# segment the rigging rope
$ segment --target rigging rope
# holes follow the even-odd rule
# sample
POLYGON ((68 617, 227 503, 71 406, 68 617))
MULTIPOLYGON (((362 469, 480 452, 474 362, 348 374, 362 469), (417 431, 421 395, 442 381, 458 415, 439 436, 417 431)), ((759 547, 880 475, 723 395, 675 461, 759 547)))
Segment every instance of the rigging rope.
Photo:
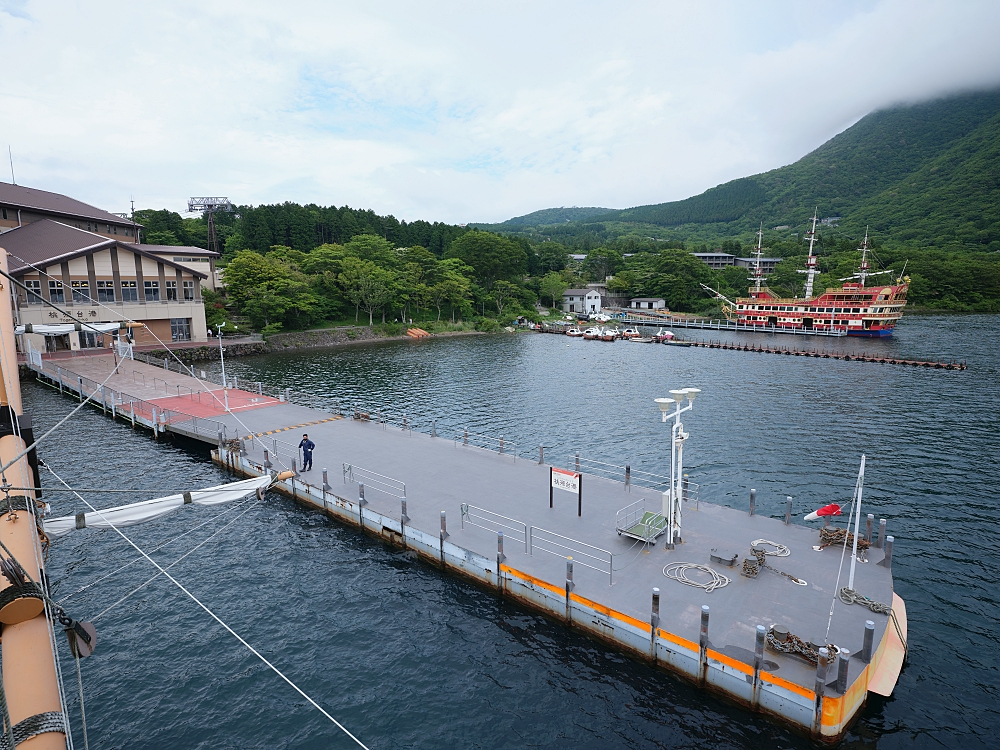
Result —
POLYGON ((89 750, 89 744, 85 712, 82 676, 79 653, 76 649, 71 647, 75 659, 78 682, 80 705, 81 720, 84 742, 84 750, 89 750))
MULTIPOLYGON (((268 660, 208 607, 157 563, 133 541, 116 526, 108 522, 110 527, 172 583, 255 656, 331 722, 339 728, 359 746, 368 750, 364 744, 281 671, 268 660)), ((70 488, 69 484, 56 474, 50 465, 46 464, 46 468, 63 486, 70 488)), ((82 496, 76 493, 78 498, 94 511, 100 513, 82 496)))
MULTIPOLYGON (((152 553, 156 552, 163 548, 205 526, 214 522, 222 517, 243 507, 246 503, 253 502, 253 497, 248 499, 222 511, 204 522, 155 547, 148 552, 152 553)), ((74 592, 60 599, 57 603, 61 604, 67 601, 74 596, 127 568, 134 564, 144 559, 140 557, 122 565, 109 573, 104 575, 74 592)))
POLYGON ((880 602, 869 598, 848 587, 841 587, 838 593, 839 599, 846 604, 860 604, 867 607, 874 613, 888 615, 893 624, 904 650, 904 660, 908 654, 908 648, 906 639, 903 635, 901 626, 891 605, 880 602))
POLYGON ((683 584, 703 589, 709 593, 730 583, 731 579, 724 575, 705 565, 683 562, 668 563, 663 569, 663 574, 669 578, 683 584), (696 570, 711 575, 711 580, 707 582, 700 582, 687 578, 687 571, 696 570))
MULTIPOLYGON (((165 568, 164 570, 168 570, 176 565, 203 546, 214 537, 231 526, 243 516, 255 507, 259 501, 253 501, 251 506, 241 513, 227 524, 214 532, 197 545, 165 568)), ((160 572, 149 578, 95 616, 90 621, 95 622, 112 609, 126 600, 160 576, 160 572)))

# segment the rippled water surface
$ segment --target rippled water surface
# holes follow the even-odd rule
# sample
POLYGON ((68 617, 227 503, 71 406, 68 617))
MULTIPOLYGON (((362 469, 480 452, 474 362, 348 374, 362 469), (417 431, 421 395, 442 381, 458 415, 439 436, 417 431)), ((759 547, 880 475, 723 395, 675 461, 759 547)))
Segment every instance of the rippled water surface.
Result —
MULTIPOLYGON (((547 460, 563 464, 572 453, 663 473, 667 432, 651 399, 679 386, 703 389, 689 418, 685 462, 704 499, 743 507, 750 486, 758 490, 758 510, 782 516, 785 495, 794 496, 798 513, 850 495, 861 452, 868 455, 866 510, 890 519, 896 590, 908 603, 910 659, 891 698, 870 700, 844 747, 988 747, 1000 723, 998 649, 1000 553, 997 513, 1000 319, 985 316, 907 317, 892 341, 808 341, 831 350, 874 350, 900 357, 966 359, 970 369, 957 372, 702 349, 582 341, 544 335, 493 335, 357 346, 229 361, 226 368, 240 377, 404 412, 420 427, 448 436, 461 429, 503 436, 527 456, 545 444, 547 460)), ((224 510, 190 508, 128 532, 146 550, 191 531, 153 555, 168 564, 215 534, 170 572, 372 748, 673 748, 808 747, 807 741, 463 582, 445 576, 277 495, 224 510)), ((352 747, 351 742, 168 582, 159 579, 99 617, 99 651, 83 663, 91 747, 352 747)), ((86 411, 39 452, 76 487, 178 490, 224 481, 203 448, 160 442, 86 411)), ((73 617, 93 618, 152 575, 141 562, 74 594, 137 556, 113 531, 83 531, 54 543, 49 572, 73 617)), ((72 404, 41 386, 25 383, 26 404, 41 427, 54 423, 72 404)), ((63 493, 47 497, 60 515, 81 509, 63 493)), ((122 503, 122 495, 90 493, 96 506, 122 503)), ((689 337, 720 338, 726 334, 690 331, 689 337)), ((778 338, 774 343, 802 346, 806 340, 778 338)))

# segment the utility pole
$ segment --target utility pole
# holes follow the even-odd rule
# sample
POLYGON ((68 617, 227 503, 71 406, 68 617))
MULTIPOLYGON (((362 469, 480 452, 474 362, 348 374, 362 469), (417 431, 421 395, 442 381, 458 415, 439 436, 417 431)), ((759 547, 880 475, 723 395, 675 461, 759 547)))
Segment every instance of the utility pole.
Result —
MULTIPOLYGON (((63 726, 65 711, 59 691, 49 624, 39 585, 44 586, 42 562, 44 558, 36 523, 36 491, 13 495, 4 490, 0 495, 0 539, 9 552, 0 549, 5 574, 0 577, 0 592, 8 602, 0 608, 3 689, 11 726, 32 732, 22 746, 34 750, 65 750, 66 738, 63 726)), ((23 414, 14 340, 10 282, 3 279, 0 294, 0 444, 0 465, 7 465, 27 447, 20 433, 29 426, 23 414)), ((22 456, 1 474, 0 485, 37 488, 27 457, 22 456)), ((8 270, 7 253, 0 247, 0 269, 8 270)), ((14 733, 7 727, 7 737, 14 733)))

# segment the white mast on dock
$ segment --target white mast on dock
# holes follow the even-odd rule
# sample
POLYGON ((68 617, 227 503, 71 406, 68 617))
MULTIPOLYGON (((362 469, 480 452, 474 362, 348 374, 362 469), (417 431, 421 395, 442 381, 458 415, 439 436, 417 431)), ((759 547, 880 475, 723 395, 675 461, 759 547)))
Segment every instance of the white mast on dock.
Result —
POLYGON ((670 391, 670 398, 654 398, 662 413, 662 421, 666 423, 670 416, 674 416, 674 424, 672 428, 670 480, 670 488, 663 493, 662 514, 667 523, 668 540, 667 548, 672 550, 676 541, 681 537, 682 505, 684 499, 683 484, 683 443, 689 436, 684 430, 679 415, 693 408, 693 400, 700 391, 697 387, 670 391), (681 408, 681 403, 687 397, 688 405, 681 408), (669 411, 672 405, 675 411, 669 411))
POLYGON ((818 206, 812 220, 812 230, 806 234, 809 242, 809 253, 806 262, 806 269, 802 270, 798 270, 798 272, 807 274, 804 292, 805 299, 810 299, 813 295, 813 291, 814 279, 818 272, 816 265, 817 260, 814 254, 814 245, 816 238, 816 226, 818 215, 818 206))

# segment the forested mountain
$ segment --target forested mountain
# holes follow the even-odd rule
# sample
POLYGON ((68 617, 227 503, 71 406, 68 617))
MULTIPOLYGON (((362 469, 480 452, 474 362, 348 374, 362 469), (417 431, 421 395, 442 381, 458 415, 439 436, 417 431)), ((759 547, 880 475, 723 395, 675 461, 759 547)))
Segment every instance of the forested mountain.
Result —
POLYGON ((556 224, 575 221, 584 221, 594 216, 607 214, 615 209, 593 207, 560 207, 540 210, 496 224, 476 223, 474 227, 496 231, 515 231, 522 227, 556 224))
MULTIPOLYGON (((344 244, 357 235, 367 234, 380 236, 399 247, 421 246, 440 256, 453 240, 467 231, 464 227, 436 222, 416 221, 408 223, 391 216, 381 216, 369 210, 288 203, 254 206, 236 206, 233 212, 215 213, 215 221, 221 244, 228 258, 243 248, 265 253, 273 246, 284 246, 305 253, 320 245, 333 243, 344 244)), ((143 239, 150 244, 206 246, 207 235, 204 217, 182 219, 177 213, 164 210, 143 210, 136 212, 136 220, 144 226, 143 239)))
MULTIPOLYGON (((1000 91, 966 93, 930 102, 873 112, 795 163, 761 174, 734 180, 684 200, 592 215, 581 221, 528 225, 520 219, 518 228, 497 225, 497 229, 541 236, 556 234, 562 243, 577 244, 572 238, 589 236, 604 241, 621 235, 634 234, 709 243, 727 238, 748 237, 761 223, 766 227, 787 226, 800 233, 817 206, 821 217, 840 216, 839 231, 855 237, 868 226, 888 245, 907 244, 1000 250, 1000 117, 1000 91)), ((527 216, 545 217, 549 212, 541 211, 527 216)))

